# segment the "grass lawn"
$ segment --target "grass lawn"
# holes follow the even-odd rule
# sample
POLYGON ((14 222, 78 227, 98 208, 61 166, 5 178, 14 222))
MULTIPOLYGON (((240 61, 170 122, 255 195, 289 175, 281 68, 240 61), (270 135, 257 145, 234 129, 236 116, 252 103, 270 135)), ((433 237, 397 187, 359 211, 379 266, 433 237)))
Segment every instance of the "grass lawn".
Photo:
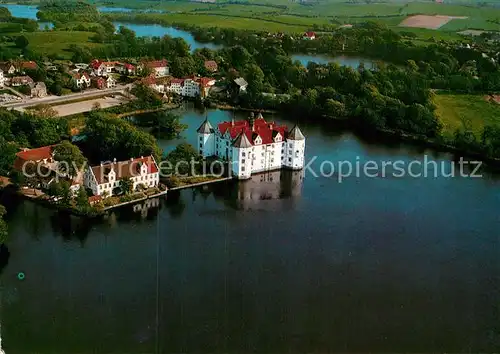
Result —
POLYGON ((436 113, 443 124, 443 134, 448 136, 453 135, 457 129, 470 129, 480 138, 484 125, 500 124, 500 104, 485 101, 484 95, 465 95, 443 94, 436 94, 434 100, 437 107, 436 113))
POLYGON ((71 44, 80 45, 84 45, 90 47, 102 46, 102 44, 93 43, 89 39, 95 34, 91 32, 65 31, 52 31, 48 32, 40 32, 24 33, 29 42, 29 48, 35 52, 43 55, 58 54, 62 57, 69 58, 71 53, 67 52, 71 44))

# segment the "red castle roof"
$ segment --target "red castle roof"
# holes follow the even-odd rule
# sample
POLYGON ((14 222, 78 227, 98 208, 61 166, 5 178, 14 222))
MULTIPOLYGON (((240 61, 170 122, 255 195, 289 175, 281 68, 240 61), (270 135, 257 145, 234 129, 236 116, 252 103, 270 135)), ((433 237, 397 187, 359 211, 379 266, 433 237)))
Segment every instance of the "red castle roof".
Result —
POLYGON ((274 122, 268 123, 262 118, 255 119, 252 130, 252 128, 247 120, 237 121, 233 123, 231 122, 227 122, 219 123, 218 126, 219 131, 223 136, 228 130, 231 139, 235 139, 242 131, 245 134, 250 142, 255 146, 255 140, 259 135, 263 144, 273 143, 275 134, 279 132, 283 139, 284 139, 288 128, 284 125, 278 126, 274 122))

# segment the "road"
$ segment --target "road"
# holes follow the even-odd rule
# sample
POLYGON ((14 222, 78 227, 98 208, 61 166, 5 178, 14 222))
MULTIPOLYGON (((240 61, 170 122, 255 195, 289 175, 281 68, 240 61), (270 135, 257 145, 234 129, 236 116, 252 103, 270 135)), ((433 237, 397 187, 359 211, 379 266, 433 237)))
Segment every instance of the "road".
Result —
POLYGON ((1 104, 0 106, 11 109, 20 109, 41 104, 60 104, 65 102, 79 99, 84 98, 91 98, 97 96, 101 96, 104 94, 108 94, 119 93, 123 94, 127 87, 132 87, 132 83, 127 85, 118 85, 113 88, 100 90, 98 89, 91 89, 87 90, 77 93, 70 94, 62 96, 49 96, 41 98, 25 99, 21 101, 17 101, 1 104))

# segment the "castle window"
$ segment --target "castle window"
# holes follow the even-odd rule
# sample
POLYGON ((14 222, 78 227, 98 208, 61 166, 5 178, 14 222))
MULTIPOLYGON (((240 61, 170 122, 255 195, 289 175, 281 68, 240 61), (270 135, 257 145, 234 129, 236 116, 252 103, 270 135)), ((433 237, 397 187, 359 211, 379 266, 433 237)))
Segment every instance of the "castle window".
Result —
POLYGON ((242 152, 242 156, 245 157, 245 152, 242 152))
POLYGON ((271 163, 274 163, 274 159, 271 159, 271 163))
POLYGON ((201 135, 199 138, 200 142, 204 141, 203 140, 203 137, 201 135))
POLYGON ((245 163, 245 159, 242 159, 242 163, 245 163))
POLYGON ((292 159, 290 158, 288 158, 288 162, 291 162, 292 159))
POLYGON ((245 167, 243 165, 241 169, 242 172, 245 171, 245 167))

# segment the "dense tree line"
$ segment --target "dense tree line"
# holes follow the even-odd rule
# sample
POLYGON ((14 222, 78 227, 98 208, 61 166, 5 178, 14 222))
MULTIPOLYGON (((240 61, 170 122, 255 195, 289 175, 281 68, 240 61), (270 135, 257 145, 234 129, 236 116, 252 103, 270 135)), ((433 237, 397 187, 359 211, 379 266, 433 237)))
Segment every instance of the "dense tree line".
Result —
POLYGON ((86 138, 81 147, 86 157, 91 161, 95 163, 102 161, 117 159, 119 162, 134 157, 153 155, 159 162, 161 155, 161 151, 156 142, 155 138, 151 135, 138 129, 128 122, 119 118, 115 118, 105 113, 99 112, 92 112, 86 120, 86 126, 83 132, 86 138))
POLYGON ((31 148, 54 144, 58 143, 62 140, 69 137, 69 132, 67 119, 59 118, 46 119, 38 117, 28 113, 22 113, 15 111, 9 111, 2 108, 0 111, 0 175, 8 175, 12 169, 16 153, 21 148, 31 148))

